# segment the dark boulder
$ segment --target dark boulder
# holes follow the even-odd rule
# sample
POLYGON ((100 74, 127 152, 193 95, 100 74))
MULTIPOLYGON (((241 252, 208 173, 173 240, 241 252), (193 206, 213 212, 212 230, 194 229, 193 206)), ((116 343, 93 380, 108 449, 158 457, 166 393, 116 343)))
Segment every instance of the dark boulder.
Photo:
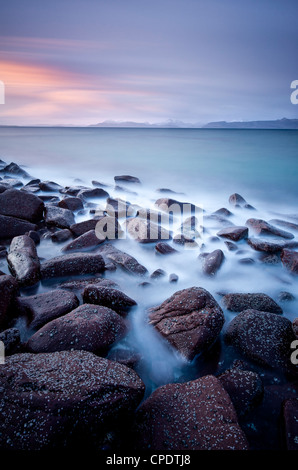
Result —
POLYGON ((40 190, 44 191, 45 192, 57 192, 64 188, 62 188, 62 186, 54 182, 50 181, 43 181, 38 183, 40 190))
POLYGON ((217 378, 209 375, 190 382, 166 385, 158 388, 142 403, 137 412, 135 429, 136 449, 142 450, 159 451, 219 450, 248 450, 248 444, 245 436, 238 423, 237 416, 229 396, 217 378))
POLYGON ((75 275, 90 274, 94 274, 103 272, 105 268, 105 264, 103 259, 100 254, 83 253, 73 253, 53 258, 42 263, 40 271, 42 279, 47 279, 55 277, 62 277, 75 275))
POLYGON ((132 218, 127 220, 126 224, 127 230, 129 234, 132 238, 138 242, 143 243, 150 243, 155 242, 161 240, 167 240, 171 239, 169 231, 165 229, 159 225, 144 219, 136 217, 137 218, 132 218))
POLYGON ((139 179, 140 178, 134 177, 136 176, 126 175, 118 175, 120 176, 115 176, 114 179, 115 182, 120 182, 137 183, 141 183, 139 179))
POLYGON ((238 206, 242 207, 246 205, 247 203, 245 199, 239 194, 237 193, 233 193, 229 198, 229 203, 232 205, 237 207, 238 206))
POLYGON ((233 241, 238 241, 244 239, 248 237, 248 229, 247 227, 237 226, 232 226, 230 227, 226 227, 218 232, 217 233, 218 237, 226 238, 233 241))
POLYGON ((104 240, 97 237, 96 232, 95 230, 90 230, 69 243, 62 248, 63 253, 64 252, 75 251, 84 251, 89 250, 93 248, 95 248, 100 244, 104 242, 104 240))
POLYGON ((110 287, 106 287, 102 285, 90 284, 85 287, 83 294, 83 299, 84 303, 95 304, 111 308, 116 312, 124 316, 131 307, 136 305, 135 301, 119 290, 110 287))
POLYGON ((282 308, 271 298, 267 295, 262 293, 229 293, 224 296, 222 300, 225 307, 229 310, 235 312, 240 312, 244 310, 251 309, 279 314, 282 314, 283 312, 282 308))
POLYGON ((222 250, 218 249, 210 253, 206 254, 203 255, 207 255, 202 258, 202 269, 205 274, 210 275, 215 275, 216 273, 220 268, 225 258, 223 253, 222 250))
POLYGON ((43 216, 44 204, 42 200, 33 194, 22 192, 16 189, 7 189, 4 193, 0 194, 0 214, 6 216, 15 217, 19 219, 23 219, 32 222, 37 222, 41 220, 43 216))
POLYGON ((175 249, 167 243, 165 242, 158 242, 155 247, 155 250, 159 253, 165 255, 170 254, 177 253, 177 250, 175 249))
POLYGON ((6 356, 20 352, 21 347, 21 343, 20 332, 18 328, 13 327, 7 329, 0 333, 0 341, 3 342, 5 349, 5 356, 6 356))
POLYGON ((9 309, 18 292, 18 286, 17 282, 13 276, 7 275, 1 275, 0 278, 0 327, 8 320, 7 316, 8 316, 9 309))
POLYGON ((40 276, 40 262, 37 254, 35 242, 27 235, 23 235, 16 237, 14 237, 11 243, 7 259, 9 267, 12 273, 16 278, 17 282, 22 286, 31 286, 39 282, 40 276))
POLYGON ((2 173, 10 174, 15 175, 26 178, 30 178, 30 175, 17 164, 13 162, 11 162, 11 163, 5 166, 0 171, 2 173))
POLYGON ((61 243, 66 241, 72 238, 73 236, 72 232, 68 229, 61 229, 51 234, 51 240, 55 243, 61 243))
POLYGON ((245 415, 259 403, 262 399, 264 390, 263 383, 259 375, 254 372, 246 370, 242 370, 239 368, 233 368, 226 371, 218 377, 221 383, 230 396, 238 416, 245 415))
POLYGON ((67 209, 64 209, 60 207, 51 206, 47 206, 45 210, 45 221, 47 225, 48 226, 52 226, 64 229, 66 228, 69 229, 75 222, 73 212, 67 209))
POLYGON ((158 332, 168 340, 170 344, 189 360, 192 360, 197 354, 201 353, 207 349, 214 343, 221 331, 224 321, 224 316, 220 307, 210 293, 204 289, 199 287, 194 287, 178 291, 160 305, 160 306, 150 309, 149 319, 151 324, 156 328, 158 332))
POLYGON ((276 242, 269 241, 265 239, 251 238, 250 237, 247 241, 248 243, 254 250, 259 251, 270 253, 277 253, 281 252, 284 246, 284 242, 274 241, 276 242))
POLYGON ((79 236, 91 230, 95 230, 97 224, 99 220, 98 218, 94 218, 92 219, 91 219, 84 221, 71 225, 70 229, 73 234, 78 237, 79 236))
POLYGON ((106 354, 110 346, 116 341, 123 337, 126 331, 126 326, 122 318, 114 311, 106 307, 88 304, 84 304, 67 314, 48 322, 31 337, 26 344, 26 349, 30 352, 36 353, 69 350, 85 350, 102 355, 106 354))
POLYGON ((259 363, 267 367, 280 369, 286 371, 291 369, 290 361, 291 343, 295 338, 291 321, 286 318, 275 314, 250 309, 243 311, 236 316, 228 325, 225 334, 225 339, 228 344, 232 344, 237 349, 246 357, 259 363))
POLYGON ((58 202, 58 207, 59 207, 73 211, 76 211, 82 209, 84 207, 81 199, 77 197, 67 197, 58 202))
POLYGON ((146 268, 142 265, 132 256, 120 250, 109 244, 105 244, 98 250, 104 257, 122 267, 126 271, 131 274, 135 275, 139 275, 143 276, 148 272, 146 268))
POLYGON ((61 289, 57 289, 36 295, 17 297, 14 306, 19 316, 26 316, 31 329, 37 329, 49 322, 59 317, 68 313, 78 307, 79 302, 76 296, 71 292, 61 289))
POLYGON ((289 399, 284 402, 283 407, 283 417, 284 421, 285 435, 287 450, 298 450, 298 398, 292 398, 294 399, 289 399))
POLYGON ((95 187, 97 188, 92 188, 82 189, 77 193, 77 197, 84 201, 85 199, 94 198, 105 198, 109 197, 109 193, 103 189, 101 188, 95 187))
POLYGON ((59 447, 74 448, 75 442, 89 446, 95 435, 95 446, 110 431, 122 427, 122 423, 129 420, 144 395, 144 385, 136 373, 123 365, 96 356, 86 351, 65 351, 47 354, 19 354, 9 357, 0 369, 0 385, 1 389, 0 406, 0 450, 47 450, 59 447))

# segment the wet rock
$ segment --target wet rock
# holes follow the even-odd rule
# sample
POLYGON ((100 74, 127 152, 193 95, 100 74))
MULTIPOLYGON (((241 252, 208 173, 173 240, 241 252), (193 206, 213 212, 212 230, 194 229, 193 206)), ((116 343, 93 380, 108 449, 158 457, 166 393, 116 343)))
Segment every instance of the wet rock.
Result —
POLYGON ((63 229, 57 231, 50 235, 53 242, 57 243, 61 243, 66 241, 72 238, 73 237, 72 232, 68 229, 63 229))
POLYGON ((169 231, 158 225, 147 220, 136 217, 131 219, 127 220, 126 225, 127 230, 130 236, 135 240, 140 243, 150 243, 155 242, 161 240, 167 240, 171 239, 169 231))
POLYGON ((40 262, 37 254, 35 242, 26 235, 20 235, 22 236, 14 237, 11 243, 7 259, 10 270, 16 278, 17 282, 22 286, 31 286, 39 282, 40 276, 40 262))
POLYGON ((41 264, 41 268, 40 270, 42 279, 47 279, 55 277, 63 277, 75 275, 94 274, 103 272, 105 268, 104 260, 100 254, 82 253, 73 253, 56 257, 46 261, 41 264))
POLYGON ((247 265, 250 265, 255 263, 255 260, 251 258, 247 257, 246 258, 242 258, 237 261, 241 264, 247 265))
POLYGON ((109 354, 108 359, 119 363, 131 368, 135 368, 142 358, 143 357, 139 354, 133 351, 122 349, 113 349, 109 354))
POLYGON ((85 287, 83 294, 83 299, 84 303, 95 304, 111 308, 116 312, 121 315, 125 315, 131 307, 137 305, 135 301, 119 290, 110 287, 106 287, 102 285, 90 284, 85 287))
POLYGON ((126 331, 126 326, 122 318, 114 311, 106 307, 95 305, 83 304, 71 312, 49 322, 37 331, 28 341, 26 345, 27 350, 34 353, 49 352, 68 350, 85 350, 102 355, 106 354, 110 346, 116 341, 123 337, 126 331))
POLYGON ((100 219, 96 225, 95 230, 97 238, 103 242, 103 241, 108 240, 114 240, 120 238, 122 238, 124 234, 118 221, 116 217, 105 216, 100 218, 100 219))
POLYGON ((77 197, 67 197, 58 202, 58 207, 59 207, 70 210, 71 211, 76 211, 82 209, 84 207, 81 199, 77 197))
POLYGON ((238 247, 234 242, 228 241, 226 241, 224 242, 227 247, 229 251, 237 251, 238 247))
POLYGON ((156 269, 150 276, 151 279, 158 279, 165 276, 166 274, 166 272, 160 268, 158 269, 156 269))
POLYGON ((290 320, 275 314, 256 310, 249 309, 241 312, 231 321, 227 327, 225 334, 225 339, 228 344, 232 344, 237 349, 246 357, 266 366, 273 368, 278 368, 285 371, 289 369, 290 365, 290 346, 295 337, 290 320))
POLYGON ((173 273, 171 273, 169 277, 169 282, 171 283, 178 282, 179 278, 177 274, 173 273))
POLYGON ((104 257, 120 266, 125 270, 131 274, 144 276, 148 272, 146 268, 142 265, 132 256, 120 250, 109 244, 105 244, 98 250, 104 257))
POLYGON ((109 279, 101 278, 89 278, 85 279, 81 279, 69 281, 66 281, 58 284, 57 288, 60 289, 69 290, 75 292, 79 295, 82 295, 85 288, 89 285, 97 285, 103 287, 109 287, 118 289, 117 288, 119 287, 117 283, 109 279))
POLYGON ((281 302, 287 302, 295 300, 295 296, 289 292, 283 291, 281 292, 280 292, 278 296, 278 300, 281 302))
POLYGON ((100 182, 96 180, 92 180, 92 182, 91 182, 94 187, 106 187, 110 186, 110 185, 100 182))
POLYGON ((20 191, 16 189, 7 189, 4 193, 0 194, 0 215, 15 217, 19 219, 23 219, 32 222, 37 222, 41 220, 43 216, 44 204, 42 200, 36 196, 32 194, 20 191))
POLYGON ((0 173, 6 173, 10 174, 15 175, 26 178, 30 178, 30 175, 23 169, 17 164, 13 162, 10 163, 0 170, 0 173))
POLYGON ((9 328, 0 333, 0 341, 4 343, 5 351, 5 356, 6 356, 20 352, 21 346, 20 331, 16 328, 9 328))
POLYGON ((39 187, 42 191, 47 192, 57 192, 64 188, 62 188, 62 186, 54 182, 50 181, 41 181, 43 182, 39 182, 39 187))
POLYGON ((84 186, 78 185, 80 186, 68 186, 60 190, 59 192, 63 194, 67 194, 67 195, 76 197, 81 190, 86 189, 91 189, 84 186))
POLYGON ((87 220, 71 225, 70 229, 73 234, 78 237, 78 236, 82 235, 87 232, 91 230, 95 230, 97 224, 100 219, 101 218, 95 218, 87 220))
POLYGON ((282 314, 283 312, 282 308, 271 298, 267 295, 262 293, 229 293, 224 296, 222 300, 225 307, 229 310, 235 312, 240 312, 244 310, 251 309, 279 314, 282 314))
POLYGON ((143 402, 137 411, 135 432, 137 449, 155 451, 224 450, 241 450, 248 449, 248 444, 246 438, 237 421, 237 416, 229 396, 217 378, 209 375, 190 382, 164 385, 155 390, 150 397, 143 402))
POLYGON ((191 203, 183 202, 170 198, 160 198, 155 202, 155 206, 156 206, 162 211, 173 214, 173 216, 189 215, 192 216, 200 215, 202 212, 202 208, 198 207, 191 203))
POLYGON ((18 188, 23 187, 23 183, 18 179, 13 178, 9 177, 5 177, 7 178, 3 179, 1 183, 3 184, 7 184, 9 188, 18 188))
POLYGON ((0 401, 0 448, 14 450, 38 450, 51 449, 64 446, 74 448, 73 441, 82 444, 83 438, 87 447, 95 434, 97 442, 112 428, 122 428, 121 423, 127 422, 144 395, 144 385, 135 372, 120 364, 96 356, 86 351, 64 351, 47 354, 18 354, 10 357, 0 369, 0 385, 2 391, 0 401))
POLYGON ((298 398, 293 398, 285 401, 283 408, 283 415, 285 430, 285 434, 286 440, 287 450, 298 450, 298 398))
POLYGON ((109 193, 103 189, 101 188, 96 187, 96 188, 81 189, 77 194, 77 197, 83 200, 91 198, 105 198, 109 197, 109 193))
POLYGON ((281 252, 284 246, 284 242, 280 242, 278 241, 274 242, 263 239, 253 238, 248 238, 247 242, 253 249, 257 251, 261 251, 269 253, 277 253, 281 252))
POLYGON ((109 197, 108 199, 107 197, 107 202, 105 210, 108 215, 114 217, 119 218, 126 217, 135 216, 136 212, 134 208, 130 203, 119 198, 115 198, 115 199, 109 197))
POLYGON ((223 253, 222 250, 218 249, 212 252, 207 254, 205 252, 204 256, 205 255, 202 259, 202 269, 205 274, 210 275, 215 275, 216 273, 220 268, 225 258, 223 253))
POLYGON ((233 193, 229 198, 229 203, 234 206, 239 206, 241 207, 247 204, 246 200, 239 194, 237 193, 233 193))
POLYGON ((227 209, 225 208, 221 208, 213 212, 213 214, 225 217, 229 217, 234 214, 227 209))
POLYGON ((288 270, 294 274, 298 274, 298 253, 292 250, 287 249, 283 249, 281 255, 281 260, 283 264, 288 270))
POLYGON ((226 371, 218 377, 221 383, 230 396, 238 416, 245 415, 259 403, 263 396, 264 389, 262 381, 259 375, 254 372, 237 368, 233 368, 226 371))
POLYGON ((73 225, 75 224, 75 220, 72 211, 59 207, 51 206, 47 206, 45 210, 45 221, 48 227, 49 226, 53 226, 64 229, 66 228, 68 229, 73 225))
POLYGON ((244 239, 248 237, 248 229, 247 227, 237 226, 232 226, 230 227, 226 227, 218 232, 217 231, 217 236, 229 239, 233 241, 238 241, 244 239))
POLYGON ((35 295, 18 297, 15 302, 15 308, 19 316, 26 316, 28 320, 28 323, 32 329, 37 329, 49 322, 75 309, 79 304, 77 297, 71 292, 61 289, 56 289, 48 292, 35 295))
POLYGON ((104 242, 104 240, 97 237, 96 232, 95 230, 90 230, 69 243, 62 248, 63 253, 64 252, 73 251, 85 251, 92 248, 95 248, 100 244, 104 242))
POLYGON ((141 183, 141 181, 137 177, 129 175, 119 175, 114 177, 114 181, 117 183, 118 182, 122 182, 137 183, 141 183))
POLYGON ((18 285, 14 277, 7 275, 0 275, 0 294, 1 292, 0 299, 0 328, 8 319, 8 315, 9 309, 13 301, 17 294, 18 290, 18 285))
POLYGON ((158 242, 155 247, 155 250, 159 253, 165 255, 170 254, 177 253, 177 250, 175 249, 167 243, 165 242, 158 242))
POLYGON ((294 238, 294 235, 290 233, 277 228, 265 221, 261 219, 257 219, 251 218, 246 221, 246 225, 253 229, 256 234, 263 235, 281 237, 281 238, 290 239, 294 238))
POLYGON ((150 309, 149 319, 149 323, 153 325, 161 335, 165 337, 173 347, 189 360, 191 360, 198 354, 209 348, 216 340, 222 328, 224 321, 224 316, 221 309, 211 294, 204 289, 199 287, 194 287, 178 291, 160 305, 160 306, 150 309))

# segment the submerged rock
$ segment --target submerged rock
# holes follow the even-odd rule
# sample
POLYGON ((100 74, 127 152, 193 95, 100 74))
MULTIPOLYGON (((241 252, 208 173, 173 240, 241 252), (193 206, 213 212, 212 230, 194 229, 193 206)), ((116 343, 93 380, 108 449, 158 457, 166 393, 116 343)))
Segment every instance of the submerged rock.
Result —
POLYGON ((170 232, 162 227, 158 225, 147 220, 136 217, 131 219, 127 220, 126 224, 127 230, 130 236, 135 240, 141 243, 150 243, 155 242, 161 240, 170 240, 170 232))
POLYGON ((179 252, 167 243, 165 242, 158 242, 155 247, 156 251, 161 254, 170 254, 177 253, 179 252))
POLYGON ((22 192, 16 189, 7 189, 4 193, 0 194, 0 214, 4 216, 8 216, 26 220, 30 222, 37 222, 41 220, 43 216, 44 204, 42 200, 38 197, 30 193, 22 192))
POLYGON ((11 163, 3 167, 0 171, 2 173, 6 173, 15 175, 20 176, 26 178, 30 178, 30 175, 23 169, 17 164, 13 162, 11 162, 11 163))
POLYGON ((247 203, 245 199, 239 194, 237 193, 233 193, 229 198, 229 203, 232 205, 237 207, 238 206, 242 207, 246 205, 247 203))
POLYGON ((151 396, 142 403, 137 412, 135 429, 136 449, 155 451, 221 450, 244 450, 249 448, 246 438, 237 421, 237 416, 229 396, 217 378, 209 375, 190 382, 164 385, 153 392, 151 396))
POLYGON ((178 291, 160 305, 160 306, 150 309, 149 319, 149 323, 153 325, 161 335, 165 337, 173 347, 189 360, 191 360, 198 354, 209 348, 216 340, 222 328, 224 321, 224 316, 220 307, 210 293, 204 289, 199 287, 194 287, 178 291))
POLYGON ((65 351, 47 354, 19 354, 9 357, 0 369, 0 385, 2 390, 0 400, 0 450, 36 450, 51 449, 71 445, 72 440, 82 443, 82 437, 88 447, 95 434, 97 441, 114 428, 123 428, 123 422, 127 422, 144 395, 144 384, 134 371, 118 363, 100 358, 89 352, 83 351, 65 351))
POLYGON ((7 259, 10 270, 16 278, 17 282, 22 286, 31 286, 37 283, 40 278, 40 262, 37 254, 35 242, 27 235, 21 235, 12 239, 7 259))
POLYGON ((123 337, 126 331, 126 326, 122 318, 114 311, 106 307, 88 304, 84 304, 67 314, 53 320, 47 323, 34 334, 28 341, 26 345, 27 350, 34 353, 49 352, 68 350, 85 350, 102 355, 106 354, 110 346, 117 340, 123 337))
POLYGON ((245 356, 263 365, 274 368, 276 367, 285 371, 289 369, 290 365, 290 346, 295 337, 292 326, 291 321, 276 314, 251 309, 240 312, 229 324, 225 333, 225 339, 228 344, 232 344, 235 347, 245 356))
POLYGON ((103 259, 100 254, 83 253, 74 253, 70 254, 59 256, 46 261, 41 264, 41 279, 47 279, 55 277, 62 277, 75 275, 90 274, 94 274, 103 272, 105 268, 105 264, 103 259))
POLYGON ((265 239, 251 238, 250 237, 247 241, 250 246, 255 250, 257 251, 261 251, 269 253, 277 253, 281 252, 284 246, 284 242, 276 241, 275 242, 269 241, 265 239))
POLYGON ((141 183, 141 181, 137 177, 129 175, 118 175, 120 176, 115 176, 114 179, 115 182, 122 182, 137 183, 141 183))
POLYGON ((15 303, 15 307, 19 315, 27 317, 30 328, 37 329, 49 322, 75 309, 79 304, 77 297, 71 292, 61 289, 56 289, 48 292, 35 295, 18 297, 15 303))
POLYGON ((261 293, 230 293, 225 295, 222 299, 224 306, 229 310, 235 312, 240 312, 244 310, 251 309, 279 314, 283 313, 282 309, 272 298, 265 294, 261 293))

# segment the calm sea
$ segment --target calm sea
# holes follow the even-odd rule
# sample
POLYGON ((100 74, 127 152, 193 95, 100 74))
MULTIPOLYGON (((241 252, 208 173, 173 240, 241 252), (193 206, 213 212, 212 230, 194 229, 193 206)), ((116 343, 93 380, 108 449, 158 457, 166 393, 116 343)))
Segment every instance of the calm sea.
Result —
POLYGON ((298 130, 245 130, 179 129, 77 128, 0 128, 0 158, 28 166, 31 173, 61 182, 67 181, 71 178, 81 178, 86 183, 93 179, 112 183, 114 174, 132 174, 138 176, 147 188, 153 189, 165 187, 187 194, 203 205, 225 205, 230 194, 238 191, 252 204, 262 204, 263 207, 294 210, 298 202, 297 178, 298 174, 298 130))

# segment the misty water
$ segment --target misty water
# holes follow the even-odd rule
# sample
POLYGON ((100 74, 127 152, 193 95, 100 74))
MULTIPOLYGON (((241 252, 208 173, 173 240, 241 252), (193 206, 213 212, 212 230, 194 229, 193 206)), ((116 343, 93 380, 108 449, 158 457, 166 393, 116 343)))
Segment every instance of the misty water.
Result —
MULTIPOLYGON (((170 129, 32 128, 0 128, 0 158, 8 163, 13 161, 23 166, 29 174, 42 180, 52 180, 62 185, 79 184, 92 187, 91 181, 96 180, 106 184, 110 197, 119 197, 141 207, 154 209, 154 202, 161 197, 172 197, 180 201, 190 202, 204 209, 202 241, 205 247, 184 248, 168 242, 180 252, 169 257, 156 254, 155 243, 140 244, 128 237, 114 242, 116 247, 132 255, 149 270, 148 278, 142 279, 129 275, 120 269, 105 272, 105 277, 116 281, 122 291, 137 301, 137 305, 129 312, 130 332, 114 348, 132 350, 142 356, 138 370, 147 387, 147 393, 161 384, 195 378, 209 372, 217 372, 218 365, 205 367, 204 359, 196 357, 190 364, 162 338, 148 323, 148 308, 158 305, 178 290, 194 286, 202 287, 208 290, 221 305, 221 294, 229 292, 264 292, 277 301, 280 292, 289 291, 297 298, 293 301, 281 304, 286 318, 295 319, 298 311, 298 295, 297 280, 280 264, 263 263, 259 252, 254 251, 244 240, 237 243, 238 251, 229 251, 223 239, 213 238, 222 227, 221 222, 205 217, 219 208, 226 207, 234 213, 228 220, 234 225, 244 225, 248 218, 281 219, 298 223, 298 131, 170 129), (203 274, 198 256, 202 251, 209 252, 219 248, 224 252, 225 261, 215 276, 207 277, 203 274), (231 207, 228 201, 230 194, 239 192, 256 210, 231 207), (136 176, 141 180, 141 184, 120 184, 123 188, 115 189, 114 175, 129 174, 136 176), (149 275, 160 267, 166 272, 166 276, 156 279, 150 279, 149 275), (157 188, 169 188, 178 194, 157 192, 157 188), (178 282, 170 283, 169 276, 173 272, 179 277, 178 282), (242 258, 254 260, 246 264, 241 262, 242 258), (149 286, 139 285, 143 281, 149 281, 149 286)), ((62 245, 44 239, 37 249, 40 258, 47 259, 61 254, 62 245)), ((41 283, 38 287, 23 291, 23 296, 52 289, 53 284, 41 283)), ((219 341, 218 354, 219 364, 229 365, 228 353, 219 341)), ((87 210, 75 215, 77 222, 93 217, 87 210)), ((105 199, 89 200, 101 209, 105 207, 105 199)), ((236 315, 224 309, 226 324, 236 315)), ((1 260, 0 269, 8 273, 6 262, 1 260)), ((174 233, 183 220, 175 220, 174 233)), ((293 231, 294 241, 298 239, 298 232, 293 231)), ((23 330, 24 337, 30 333, 23 330)))

